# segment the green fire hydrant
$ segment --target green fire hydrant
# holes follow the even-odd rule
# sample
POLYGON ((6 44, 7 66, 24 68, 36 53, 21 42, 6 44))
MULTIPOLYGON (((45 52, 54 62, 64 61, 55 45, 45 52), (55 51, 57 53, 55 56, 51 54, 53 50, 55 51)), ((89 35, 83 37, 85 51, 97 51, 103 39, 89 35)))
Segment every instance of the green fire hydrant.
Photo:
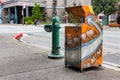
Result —
POLYGON ((64 56, 65 55, 60 53, 60 47, 61 49, 60 44, 60 21, 59 17, 55 16, 52 18, 52 28, 51 26, 52 30, 52 49, 51 54, 48 55, 49 58, 55 58, 55 59, 59 58, 63 58, 64 56))

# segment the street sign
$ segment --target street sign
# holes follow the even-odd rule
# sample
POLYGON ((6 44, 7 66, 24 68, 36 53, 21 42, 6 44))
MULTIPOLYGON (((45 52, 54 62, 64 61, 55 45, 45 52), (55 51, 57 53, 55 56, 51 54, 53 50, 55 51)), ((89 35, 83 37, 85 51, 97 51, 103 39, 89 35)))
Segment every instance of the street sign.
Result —
POLYGON ((26 2, 23 2, 23 9, 26 8, 26 2))

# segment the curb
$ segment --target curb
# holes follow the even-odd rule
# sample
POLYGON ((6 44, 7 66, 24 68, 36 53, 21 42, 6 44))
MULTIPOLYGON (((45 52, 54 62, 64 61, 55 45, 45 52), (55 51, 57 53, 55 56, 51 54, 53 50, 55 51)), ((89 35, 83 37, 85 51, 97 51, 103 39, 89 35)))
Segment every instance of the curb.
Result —
POLYGON ((44 53, 50 51, 51 49, 52 48, 45 47, 35 44, 24 41, 24 38, 28 36, 28 34, 24 33, 22 37, 21 37, 19 41, 24 43, 28 45, 31 45, 38 48, 42 49, 43 51, 39 53, 44 53))
MULTIPOLYGON (((42 52, 39 53, 44 53, 50 51, 52 49, 48 47, 40 46, 40 45, 27 42, 23 39, 28 36, 30 36, 28 34, 24 33, 25 34, 20 33, 19 33, 13 37, 13 39, 16 39, 16 36, 18 37, 17 40, 22 42, 28 45, 31 45, 39 48, 43 50, 42 52), (22 36, 20 35, 22 34, 22 36)), ((109 69, 113 70, 118 71, 120 72, 120 65, 118 64, 111 63, 109 62, 103 61, 102 66, 109 69)), ((65 51, 60 51, 63 53, 65 53, 65 51)))

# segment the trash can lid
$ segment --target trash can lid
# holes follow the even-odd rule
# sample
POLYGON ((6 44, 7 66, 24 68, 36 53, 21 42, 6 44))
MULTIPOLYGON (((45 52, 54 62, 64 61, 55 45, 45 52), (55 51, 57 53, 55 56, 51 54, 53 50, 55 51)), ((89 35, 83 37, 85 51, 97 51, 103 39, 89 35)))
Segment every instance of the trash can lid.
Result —
POLYGON ((67 14, 71 13, 74 17, 81 17, 81 16, 85 17, 89 15, 89 13, 91 13, 90 7, 88 6, 76 6, 74 7, 66 7, 65 10, 69 13, 67 14))

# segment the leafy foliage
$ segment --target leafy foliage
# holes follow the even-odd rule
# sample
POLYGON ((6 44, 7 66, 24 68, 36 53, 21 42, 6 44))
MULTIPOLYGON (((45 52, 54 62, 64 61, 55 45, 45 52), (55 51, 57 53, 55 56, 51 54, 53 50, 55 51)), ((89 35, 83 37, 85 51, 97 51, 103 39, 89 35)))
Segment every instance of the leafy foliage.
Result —
POLYGON ((92 0, 93 9, 96 15, 97 14, 101 12, 104 12, 104 14, 109 15, 115 12, 116 11, 116 7, 118 0, 92 0))
POLYGON ((28 25, 33 24, 33 20, 32 17, 24 17, 24 21, 26 25, 28 25))
POLYGON ((27 25, 29 25, 33 24, 33 21, 32 20, 29 20, 25 21, 26 26, 27 25))
POLYGON ((38 19, 36 20, 41 20, 42 19, 42 15, 40 9, 40 5, 36 3, 35 3, 33 8, 32 11, 32 16, 33 20, 38 19))

